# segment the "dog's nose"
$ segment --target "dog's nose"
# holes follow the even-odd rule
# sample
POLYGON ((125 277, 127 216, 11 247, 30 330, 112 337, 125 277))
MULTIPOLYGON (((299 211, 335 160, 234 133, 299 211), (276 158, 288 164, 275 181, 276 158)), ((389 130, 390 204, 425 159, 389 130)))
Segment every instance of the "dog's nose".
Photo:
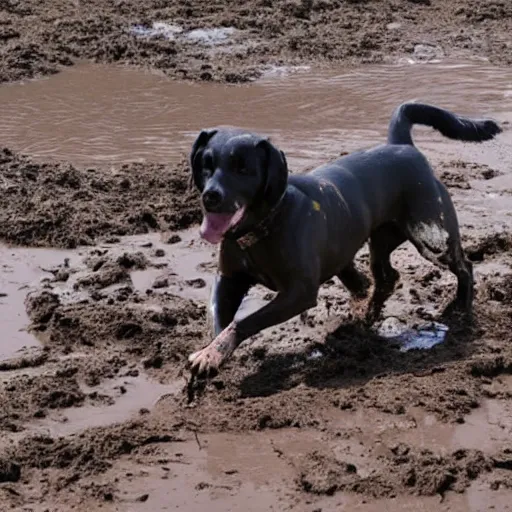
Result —
POLYGON ((223 198, 221 192, 215 189, 211 189, 204 192, 202 196, 202 200, 205 207, 208 210, 217 208, 221 203, 223 198))

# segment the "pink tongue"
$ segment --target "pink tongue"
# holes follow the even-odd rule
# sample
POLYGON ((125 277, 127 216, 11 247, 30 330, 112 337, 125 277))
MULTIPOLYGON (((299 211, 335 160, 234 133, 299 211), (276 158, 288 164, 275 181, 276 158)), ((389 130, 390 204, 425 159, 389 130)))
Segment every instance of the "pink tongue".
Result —
POLYGON ((226 231, 230 228, 232 219, 237 214, 227 214, 205 213, 200 229, 200 236, 212 244, 217 244, 221 242, 222 238, 226 231))

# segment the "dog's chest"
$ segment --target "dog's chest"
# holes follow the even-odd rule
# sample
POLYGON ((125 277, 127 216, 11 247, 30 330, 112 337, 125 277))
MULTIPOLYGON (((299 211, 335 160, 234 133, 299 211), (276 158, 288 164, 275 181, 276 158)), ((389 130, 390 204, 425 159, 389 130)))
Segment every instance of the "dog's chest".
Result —
POLYGON ((272 270, 272 265, 269 265, 269 258, 261 253, 260 251, 244 251, 243 258, 243 263, 246 273, 250 275, 255 280, 257 284, 260 284, 268 288, 273 291, 277 291, 278 285, 274 277, 275 271, 272 270))

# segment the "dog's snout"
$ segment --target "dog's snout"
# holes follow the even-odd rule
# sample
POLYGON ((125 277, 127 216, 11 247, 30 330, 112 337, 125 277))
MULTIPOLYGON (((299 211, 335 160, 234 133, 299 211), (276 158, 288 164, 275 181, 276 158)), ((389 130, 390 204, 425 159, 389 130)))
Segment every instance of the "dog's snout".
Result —
POLYGON ((205 207, 208 210, 212 209, 213 210, 217 208, 221 205, 223 198, 221 192, 215 189, 210 189, 205 191, 202 195, 202 200, 205 207))

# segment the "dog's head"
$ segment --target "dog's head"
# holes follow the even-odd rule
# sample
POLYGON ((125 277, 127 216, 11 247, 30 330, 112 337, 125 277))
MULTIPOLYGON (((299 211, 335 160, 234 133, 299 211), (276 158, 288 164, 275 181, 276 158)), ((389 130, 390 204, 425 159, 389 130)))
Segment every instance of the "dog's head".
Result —
POLYGON ((288 174, 287 162, 284 153, 278 149, 267 139, 249 132, 221 128, 217 129, 202 130, 193 145, 190 157, 194 183, 201 194, 201 202, 204 215, 200 233, 203 238, 212 243, 219 243, 227 232, 257 219, 260 213, 277 203, 286 189, 288 174))

